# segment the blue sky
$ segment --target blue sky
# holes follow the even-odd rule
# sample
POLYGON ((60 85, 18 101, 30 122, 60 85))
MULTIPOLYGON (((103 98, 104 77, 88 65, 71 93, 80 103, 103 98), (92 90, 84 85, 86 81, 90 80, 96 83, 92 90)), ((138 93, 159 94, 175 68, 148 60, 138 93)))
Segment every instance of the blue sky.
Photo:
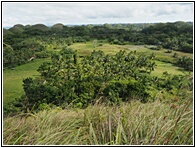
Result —
POLYGON ((3 22, 3 26, 12 26, 16 24, 24 24, 22 25, 32 24, 30 25, 41 23, 47 25, 52 25, 58 23, 63 23, 64 25, 71 24, 93 24, 116 23, 141 23, 164 22, 187 21, 193 21, 193 3, 183 2, 179 3, 175 2, 164 2, 166 3, 156 2, 98 2, 2 2, 3 22))

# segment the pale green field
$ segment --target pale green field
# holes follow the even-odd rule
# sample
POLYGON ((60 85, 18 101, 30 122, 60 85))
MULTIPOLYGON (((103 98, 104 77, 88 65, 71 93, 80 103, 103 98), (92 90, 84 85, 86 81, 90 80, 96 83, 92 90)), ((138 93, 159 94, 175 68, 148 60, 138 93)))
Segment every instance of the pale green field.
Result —
POLYGON ((43 62, 49 60, 47 59, 37 59, 29 63, 19 66, 16 67, 15 70, 7 69, 3 70, 3 102, 6 103, 14 100, 14 98, 20 97, 23 93, 24 95, 23 86, 22 88, 23 79, 30 77, 35 77, 39 75, 39 74, 37 71, 38 68, 43 62))
POLYGON ((167 53, 168 50, 166 49, 156 50, 152 50, 145 47, 145 45, 120 45, 105 43, 103 43, 103 46, 98 46, 98 42, 95 48, 93 45, 93 43, 94 42, 90 41, 86 43, 75 43, 72 45, 67 47, 79 51, 77 52, 81 54, 85 54, 89 53, 94 50, 99 50, 103 51, 107 54, 114 54, 120 51, 120 50, 135 51, 139 53, 145 53, 149 54, 153 53, 156 54, 157 58, 167 58, 171 60, 173 57, 174 53, 176 53, 180 56, 186 56, 192 58, 193 58, 193 54, 180 52, 178 51, 172 51, 172 53, 167 53))
POLYGON ((137 52, 146 53, 148 54, 155 53, 155 54, 160 56, 161 55, 165 57, 165 56, 172 57, 174 53, 176 53, 180 56, 187 56, 191 58, 193 58, 193 54, 189 53, 187 53, 176 51, 172 51, 172 53, 167 53, 168 50, 167 49, 155 50, 149 49, 144 46, 146 45, 125 45, 124 48, 131 50, 136 50, 137 52))
POLYGON ((98 46, 98 44, 95 48, 93 45, 93 42, 89 42, 85 43, 75 43, 67 48, 73 48, 71 49, 77 50, 78 53, 84 55, 89 54, 94 50, 100 50, 105 52, 105 54, 114 54, 118 52, 123 49, 121 45, 112 45, 108 43, 103 43, 103 46, 98 46))
POLYGON ((166 70, 168 74, 176 75, 180 75, 189 74, 189 72, 183 70, 178 67, 171 65, 173 64, 157 61, 156 60, 156 65, 157 65, 154 71, 151 72, 152 76, 160 76, 164 73, 162 72, 166 72, 166 70))

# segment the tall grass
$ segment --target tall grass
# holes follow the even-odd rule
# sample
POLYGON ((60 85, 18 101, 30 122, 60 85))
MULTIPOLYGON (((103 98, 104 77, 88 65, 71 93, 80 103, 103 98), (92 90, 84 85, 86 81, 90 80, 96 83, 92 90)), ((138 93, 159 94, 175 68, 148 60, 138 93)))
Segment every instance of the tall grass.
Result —
POLYGON ((193 145, 193 116, 192 99, 188 98, 182 103, 175 102, 170 104, 157 101, 150 103, 143 104, 138 101, 132 101, 129 103, 125 103, 117 107, 118 106, 111 107, 103 105, 99 105, 91 106, 85 109, 67 109, 63 110, 59 109, 46 110, 33 114, 21 114, 17 116, 5 118, 3 124, 3 144, 6 145, 193 145))

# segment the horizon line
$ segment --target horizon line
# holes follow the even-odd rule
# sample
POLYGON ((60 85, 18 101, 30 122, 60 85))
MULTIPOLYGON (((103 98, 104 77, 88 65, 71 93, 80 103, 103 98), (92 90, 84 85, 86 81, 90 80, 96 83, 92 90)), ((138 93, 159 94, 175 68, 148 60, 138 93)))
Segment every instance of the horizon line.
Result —
POLYGON ((193 21, 184 21, 181 20, 177 21, 168 21, 152 22, 135 22, 131 23, 127 22, 117 23, 106 23, 108 22, 102 23, 78 23, 76 24, 72 23, 74 24, 68 23, 70 24, 65 24, 58 22, 60 23, 56 23, 52 25, 53 24, 47 24, 47 25, 43 23, 31 24, 27 24, 25 25, 21 23, 21 24, 20 23, 16 23, 16 24, 11 26, 7 25, 6 26, 2 26, 3 28, 8 29, 14 27, 15 25, 21 25, 26 26, 28 25, 32 26, 35 25, 40 24, 44 25, 48 27, 51 27, 56 24, 63 24, 65 26, 75 26, 90 25, 97 25, 112 24, 149 24, 164 23, 168 23, 183 22, 187 23, 189 22, 193 23, 193 21))

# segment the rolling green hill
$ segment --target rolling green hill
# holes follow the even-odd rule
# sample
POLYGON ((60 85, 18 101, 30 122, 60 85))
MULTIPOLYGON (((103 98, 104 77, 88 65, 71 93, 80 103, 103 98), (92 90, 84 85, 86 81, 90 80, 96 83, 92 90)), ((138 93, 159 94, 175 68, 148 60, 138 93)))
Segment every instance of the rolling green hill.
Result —
POLYGON ((30 29, 35 30, 35 29, 43 31, 48 31, 49 29, 46 25, 42 24, 34 24, 36 25, 32 25, 30 28, 30 29))
POLYGON ((24 26, 20 24, 16 25, 15 24, 12 28, 8 29, 10 32, 15 33, 20 33, 24 31, 24 26))
POLYGON ((58 23, 54 25, 51 27, 51 30, 58 30, 58 31, 62 30, 64 25, 60 23, 58 23))

